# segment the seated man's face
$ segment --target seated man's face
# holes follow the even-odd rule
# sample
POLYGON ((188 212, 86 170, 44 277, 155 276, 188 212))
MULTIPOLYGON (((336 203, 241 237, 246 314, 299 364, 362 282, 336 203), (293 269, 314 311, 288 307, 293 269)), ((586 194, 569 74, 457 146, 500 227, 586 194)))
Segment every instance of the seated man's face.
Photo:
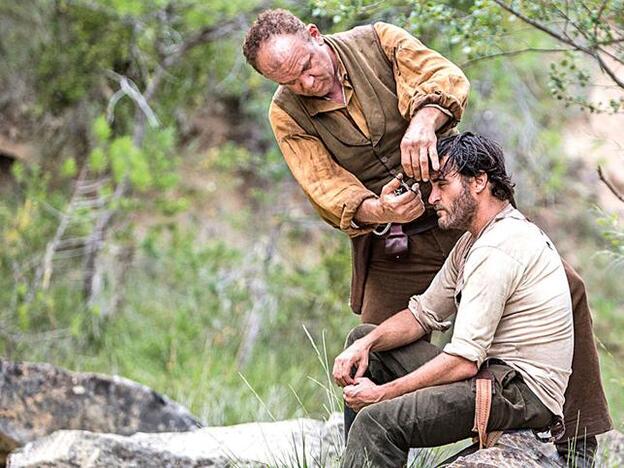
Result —
POLYGON ((313 96, 322 97, 327 95, 331 90, 335 80, 335 68, 327 45, 323 43, 321 34, 316 30, 308 39, 295 35, 280 35, 268 40, 266 44, 262 45, 258 54, 257 65, 263 76, 288 88, 296 94, 304 96, 313 96))
MULTIPOLYGON (((477 201, 470 191, 468 178, 464 177, 453 168, 449 168, 443 172, 433 171, 431 179, 432 190, 428 201, 434 208, 438 217, 438 224, 443 229, 459 229, 464 230, 468 229, 475 215, 477 206, 477 201)), ((445 158, 442 158, 440 166, 444 169, 445 158)))

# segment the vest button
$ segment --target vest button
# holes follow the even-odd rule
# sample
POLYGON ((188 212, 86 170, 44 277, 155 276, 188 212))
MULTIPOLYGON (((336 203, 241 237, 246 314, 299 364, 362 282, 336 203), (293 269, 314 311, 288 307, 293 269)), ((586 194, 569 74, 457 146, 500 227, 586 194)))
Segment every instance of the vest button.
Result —
POLYGON ((384 157, 381 158, 381 160, 383 163, 387 163, 388 162, 388 158, 384 156, 384 157))

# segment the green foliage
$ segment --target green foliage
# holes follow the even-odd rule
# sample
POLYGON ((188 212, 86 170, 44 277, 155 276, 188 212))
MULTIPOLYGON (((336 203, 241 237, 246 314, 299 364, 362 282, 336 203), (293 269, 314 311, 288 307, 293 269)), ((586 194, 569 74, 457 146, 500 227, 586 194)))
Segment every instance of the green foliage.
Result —
POLYGON ((619 216, 615 213, 607 214, 609 213, 601 212, 597 222, 602 229, 602 233, 608 244, 608 250, 604 251, 611 260, 616 268, 620 268, 624 267, 624 225, 619 216))
POLYGON ((132 31, 129 25, 115 21, 111 15, 94 11, 79 2, 73 3, 62 1, 49 8, 47 13, 52 21, 51 36, 46 42, 41 42, 37 51, 36 72, 37 94, 42 111, 61 111, 64 107, 75 104, 93 91, 94 83, 103 81, 103 70, 117 70, 121 64, 129 60, 130 51, 128 45, 131 41, 132 31))
POLYGON ((275 147, 263 154, 257 152, 253 152, 242 146, 232 142, 228 142, 219 147, 211 150, 208 155, 209 161, 217 170, 239 172, 243 174, 252 174, 260 180, 275 183, 283 179, 286 175, 287 171, 280 152, 275 147))
POLYGON ((592 62, 611 74, 611 81, 624 90, 624 82, 616 82, 617 66, 624 64, 624 47, 622 43, 624 8, 621 1, 585 0, 573 3, 565 0, 499 2, 490 0, 458 1, 394 0, 390 2, 379 2, 372 0, 314 0, 314 17, 329 18, 341 29, 363 21, 384 20, 399 24, 427 42, 434 38, 445 55, 460 57, 469 63, 500 56, 516 56, 528 53, 563 53, 565 57, 552 63, 549 89, 555 98, 592 112, 619 112, 624 109, 624 99, 612 99, 607 102, 594 102, 588 98, 589 72, 587 66, 580 67, 577 62, 581 59, 592 62), (610 65, 601 59, 608 56, 616 65, 610 65), (532 34, 526 34, 527 26, 532 29, 532 34))

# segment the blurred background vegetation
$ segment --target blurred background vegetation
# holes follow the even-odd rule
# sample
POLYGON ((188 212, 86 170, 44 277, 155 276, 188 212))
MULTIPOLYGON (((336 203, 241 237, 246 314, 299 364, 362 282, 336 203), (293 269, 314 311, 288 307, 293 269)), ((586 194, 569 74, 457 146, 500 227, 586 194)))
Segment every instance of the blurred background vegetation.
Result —
POLYGON ((624 427, 624 297, 622 283, 624 250, 623 201, 617 198, 624 183, 624 129, 623 1, 426 1, 313 0, 309 2, 237 0, 0 0, 0 351, 3 359, 45 361, 75 370, 116 373, 141 382, 185 404, 209 425, 305 415, 323 417, 330 405, 322 361, 333 361, 348 330, 359 322, 348 306, 350 262, 347 238, 321 223, 292 179, 272 138, 266 115, 274 86, 247 67, 240 51, 241 38, 259 10, 284 6, 328 33, 379 20, 400 24, 462 67, 473 84, 467 113, 460 126, 494 137, 504 146, 517 188, 520 207, 554 239, 562 253, 584 275, 589 291, 609 402, 617 427, 624 427), (598 177, 597 166, 612 189, 598 177))

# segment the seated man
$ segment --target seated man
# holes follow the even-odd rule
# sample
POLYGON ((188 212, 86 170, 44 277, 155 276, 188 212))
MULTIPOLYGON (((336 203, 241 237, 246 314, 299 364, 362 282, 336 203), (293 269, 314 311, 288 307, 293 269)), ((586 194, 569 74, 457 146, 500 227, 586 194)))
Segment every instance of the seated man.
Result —
POLYGON ((432 191, 428 200, 436 210, 440 228, 466 230, 430 286, 423 294, 412 297, 407 308, 377 326, 362 325, 353 330, 348 339, 349 346, 335 359, 333 377, 342 388, 346 405, 358 413, 351 422, 348 407, 345 412, 348 435, 343 466, 397 467, 405 464, 410 447, 438 446, 473 436, 478 428, 481 443, 488 443, 487 431, 526 428, 545 430, 556 425, 560 434, 564 393, 570 376, 573 351, 573 326, 570 291, 560 256, 547 236, 512 206, 513 186, 506 172, 502 150, 489 139, 469 133, 442 139, 438 145, 442 168, 432 176, 432 191), (449 317, 457 313, 451 342, 441 349, 420 338, 435 330, 444 330, 450 326, 449 317), (475 418, 475 399, 486 401, 479 407, 485 415, 489 394, 491 398, 490 416, 475 418))

